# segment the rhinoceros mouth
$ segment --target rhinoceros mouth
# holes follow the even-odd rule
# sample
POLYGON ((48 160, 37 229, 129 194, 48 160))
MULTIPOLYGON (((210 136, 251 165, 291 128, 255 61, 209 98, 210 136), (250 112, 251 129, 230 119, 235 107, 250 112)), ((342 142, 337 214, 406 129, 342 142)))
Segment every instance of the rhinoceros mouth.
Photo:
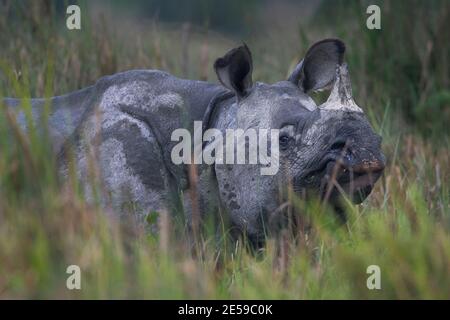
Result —
POLYGON ((322 182, 322 195, 325 200, 330 200, 333 202, 338 198, 344 195, 351 199, 354 204, 359 204, 365 200, 371 192, 375 184, 382 174, 384 169, 384 165, 381 161, 363 162, 359 164, 351 166, 347 166, 341 162, 337 161, 338 162, 330 161, 327 166, 327 171, 324 176, 322 182))
POLYGON ((371 192, 375 184, 382 174, 384 167, 384 162, 375 160, 355 162, 351 165, 343 158, 332 155, 327 155, 322 160, 317 162, 317 166, 312 170, 302 176, 295 178, 293 182, 295 191, 300 194, 319 196, 324 201, 333 204, 339 203, 342 197, 347 197, 355 204, 359 204, 365 200, 371 192))

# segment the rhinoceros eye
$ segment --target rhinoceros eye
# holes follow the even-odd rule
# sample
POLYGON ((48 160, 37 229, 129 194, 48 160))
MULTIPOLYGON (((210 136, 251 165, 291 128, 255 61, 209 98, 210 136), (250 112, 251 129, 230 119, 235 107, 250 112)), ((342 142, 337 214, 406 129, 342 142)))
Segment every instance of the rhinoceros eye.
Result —
POLYGON ((284 149, 288 146, 290 138, 288 135, 284 134, 279 137, 279 141, 280 147, 284 149))
POLYGON ((288 147, 292 137, 293 137, 294 131, 294 129, 293 125, 286 125, 280 130, 279 139, 279 146, 281 150, 286 150, 288 147))

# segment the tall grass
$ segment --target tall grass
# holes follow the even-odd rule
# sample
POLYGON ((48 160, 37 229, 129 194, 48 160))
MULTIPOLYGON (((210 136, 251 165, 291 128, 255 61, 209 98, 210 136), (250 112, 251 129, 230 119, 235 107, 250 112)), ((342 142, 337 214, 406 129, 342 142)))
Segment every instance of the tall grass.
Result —
MULTIPOLYGON (((150 235, 110 219, 103 209, 84 200, 74 181, 60 181, 45 131, 31 128, 26 135, 19 129, 12 116, 3 107, 0 113, 0 298, 238 298, 313 299, 450 298, 450 257, 449 148, 446 128, 434 129, 441 139, 430 138, 422 129, 433 125, 447 113, 430 109, 419 123, 398 109, 410 104, 411 110, 430 104, 435 93, 448 91, 448 74, 441 70, 446 65, 436 57, 433 64, 419 67, 413 63, 419 54, 411 47, 400 54, 395 48, 427 36, 408 32, 398 39, 384 31, 382 38, 364 31, 359 35, 351 27, 356 20, 341 21, 342 30, 332 30, 312 23, 299 34, 287 36, 282 34, 257 35, 248 41, 255 58, 255 77, 259 80, 273 81, 285 78, 289 61, 295 61, 312 41, 330 35, 341 36, 348 44, 348 56, 358 101, 366 110, 375 128, 383 135, 385 152, 388 162, 385 174, 367 201, 361 206, 348 205, 349 221, 341 226, 328 209, 313 201, 306 203, 293 197, 292 206, 301 227, 294 230, 286 229, 268 238, 265 249, 256 255, 247 249, 245 241, 233 241, 226 223, 207 221, 199 232, 194 250, 182 223, 163 213, 152 213, 148 220, 158 221, 158 234, 150 235), (79 265, 82 271, 82 290, 66 289, 66 267, 72 264, 79 265), (381 290, 367 290, 368 265, 378 265, 381 269, 381 290), (299 41, 291 47, 283 48, 276 46, 290 37, 299 41), (430 88, 424 99, 420 99, 422 77, 430 88), (410 88, 412 94, 404 97, 394 90, 410 88), (410 76, 406 71, 411 66, 420 76, 410 76)), ((111 23, 107 13, 102 19, 95 16, 84 21, 82 32, 70 32, 59 26, 62 22, 51 7, 41 6, 34 1, 27 9, 5 0, 0 4, 7 14, 0 18, 0 68, 0 96, 49 96, 66 92, 91 84, 102 75, 132 68, 162 68, 180 76, 213 80, 211 64, 213 58, 221 55, 236 42, 208 31, 167 26, 154 22, 144 22, 137 26, 124 19, 120 27, 111 23)), ((432 55, 447 59, 448 43, 440 45, 432 55)), ((392 13, 402 25, 409 11, 392 13)), ((356 3, 345 14, 352 16, 362 4, 356 3)), ((29 113, 29 105, 25 102, 21 107, 29 113)), ((387 17, 385 27, 394 22, 387 17)))

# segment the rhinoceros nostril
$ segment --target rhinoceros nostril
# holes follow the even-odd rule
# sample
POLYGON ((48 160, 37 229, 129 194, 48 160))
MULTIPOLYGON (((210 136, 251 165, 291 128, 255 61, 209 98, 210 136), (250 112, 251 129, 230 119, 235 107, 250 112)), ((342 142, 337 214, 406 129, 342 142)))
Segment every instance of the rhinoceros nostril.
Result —
POLYGON ((331 145, 330 149, 334 151, 339 151, 343 150, 346 146, 346 140, 342 139, 338 139, 331 145))

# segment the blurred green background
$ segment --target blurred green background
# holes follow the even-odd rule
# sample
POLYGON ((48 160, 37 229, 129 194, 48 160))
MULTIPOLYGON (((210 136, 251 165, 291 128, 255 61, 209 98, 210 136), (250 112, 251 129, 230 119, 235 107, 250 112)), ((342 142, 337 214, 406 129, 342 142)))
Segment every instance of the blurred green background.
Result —
POLYGON ((248 43, 254 53, 256 80, 274 81, 284 78, 312 42, 330 36, 342 38, 347 44, 347 57, 358 96, 365 102, 368 95, 381 97, 377 104, 389 102, 390 107, 402 112, 407 122, 412 123, 426 136, 441 137, 443 133, 448 136, 449 104, 449 80, 450 32, 448 27, 449 3, 444 0, 420 1, 368 1, 346 0, 301 1, 287 0, 275 1, 267 0, 231 1, 209 0, 176 1, 172 0, 133 1, 117 0, 76 1, 14 1, 2 0, 3 22, 0 39, 4 45, 1 55, 7 58, 10 49, 19 55, 15 62, 33 69, 45 66, 45 55, 34 54, 30 57, 21 55, 27 47, 31 51, 47 52, 68 60, 73 54, 84 63, 74 78, 75 86, 61 86, 64 91, 94 82, 99 76, 130 68, 162 68, 181 76, 215 79, 211 67, 214 59, 231 47, 242 42, 248 43), (82 7, 82 31, 68 31, 64 26, 66 6, 74 2, 82 7), (365 27, 367 18, 366 9, 369 4, 378 4, 381 9, 381 30, 369 30, 365 27), (22 49, 21 42, 24 31, 28 38, 22 49), (202 49, 210 52, 204 53, 205 63, 200 61, 202 49), (92 51, 93 45, 104 52, 92 51), (64 56, 65 49, 72 51, 64 56), (216 43, 221 47, 215 51, 216 43), (89 62, 95 63, 93 70, 89 62))

